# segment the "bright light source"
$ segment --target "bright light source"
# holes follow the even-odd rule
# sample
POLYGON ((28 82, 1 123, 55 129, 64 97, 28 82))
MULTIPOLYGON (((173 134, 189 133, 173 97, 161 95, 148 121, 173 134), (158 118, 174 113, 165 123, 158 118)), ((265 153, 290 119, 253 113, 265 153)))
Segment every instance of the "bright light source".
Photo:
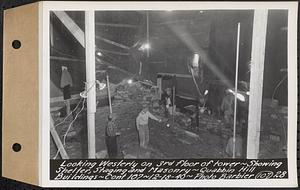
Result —
POLYGON ((131 80, 130 78, 127 82, 129 83, 127 84, 132 84, 133 82, 132 78, 131 80))
POLYGON ((198 67, 199 58, 199 54, 195 53, 193 58, 192 65, 194 67, 198 67))
POLYGON ((146 49, 150 49, 150 44, 148 43, 144 45, 145 50, 146 49))
POLYGON ((201 10, 200 9, 199 13, 203 13, 205 11, 201 10))
POLYGON ((151 48, 149 43, 146 43, 142 45, 139 49, 140 50, 146 50, 151 48))
POLYGON ((99 85, 99 89, 102 90, 106 87, 106 84, 104 83, 100 83, 99 85))
POLYGON ((246 94, 249 95, 250 95, 250 91, 247 91, 246 94))
POLYGON ((99 56, 102 56, 102 54, 99 50, 96 54, 99 56))
POLYGON ((100 85, 99 86, 99 90, 102 90, 106 87, 106 83, 101 83, 100 81, 96 80, 96 84, 100 85))
POLYGON ((208 94, 208 90, 205 90, 204 95, 207 95, 208 94))
MULTIPOLYGON (((245 98, 244 95, 243 95, 239 93, 237 93, 237 99, 238 99, 243 102, 245 102, 245 98)), ((235 95, 235 92, 233 90, 229 89, 228 88, 228 92, 233 93, 231 94, 235 95)))

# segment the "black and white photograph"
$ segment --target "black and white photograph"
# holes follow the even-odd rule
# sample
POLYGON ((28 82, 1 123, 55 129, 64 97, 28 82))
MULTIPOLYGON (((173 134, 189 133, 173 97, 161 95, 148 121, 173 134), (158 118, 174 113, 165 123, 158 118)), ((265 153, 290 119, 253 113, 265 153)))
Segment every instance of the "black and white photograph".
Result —
MULTIPOLYGON (((251 64, 251 50, 253 26, 254 10, 204 10, 170 11, 95 11, 95 52, 87 52, 95 56, 95 80, 87 82, 86 57, 83 41, 86 27, 84 11, 56 11, 50 13, 51 77, 51 115, 53 119, 53 139, 51 149, 51 157, 56 158, 87 158, 91 156, 99 158, 149 158, 153 159, 196 158, 246 158, 247 149, 255 149, 256 143, 247 144, 248 136, 252 134, 248 126, 251 64), (55 143, 56 133, 62 141, 65 154, 57 153, 57 147, 55 143), (88 153, 88 140, 95 140, 94 155, 88 153), (96 95, 96 99, 88 105, 87 100, 92 89, 96 95), (89 126, 87 114, 94 114, 95 121, 94 126, 89 126), (87 131, 89 127, 95 128, 95 134, 88 136, 87 131), (235 137, 235 151, 233 151, 233 137, 235 137), (97 108, 90 113, 89 106, 97 108)), ((265 62, 263 77, 263 89, 260 133, 258 158, 286 158, 287 130, 287 10, 282 10, 269 11, 265 25, 266 29, 265 62)))
MULTIPOLYGON (((294 149, 288 146, 290 130, 295 131, 288 123, 289 82, 288 71, 291 66, 289 62, 289 9, 283 8, 202 8, 198 6, 188 9, 169 6, 167 9, 118 9, 116 5, 115 9, 105 10, 101 9, 83 10, 70 9, 49 11, 48 28, 50 108, 49 153, 51 180, 95 180, 198 179, 281 179, 288 178, 287 165, 288 153, 294 149), (102 161, 113 161, 114 166, 134 167, 134 162, 140 163, 140 171, 145 172, 142 166, 149 167, 156 177, 147 176, 137 177, 124 175, 130 170, 126 170, 117 175, 93 164, 101 165, 102 161), (70 165, 95 169, 91 173, 104 172, 103 176, 71 176, 66 170, 70 165), (256 167, 273 167, 281 170, 265 176, 247 176, 241 172, 253 172, 256 167), (233 175, 230 169, 244 160, 248 168, 238 168, 241 174, 233 175), (224 173, 215 170, 216 177, 208 166, 210 163, 223 169, 224 173), (184 176, 157 176, 162 166, 164 170, 160 173, 168 174, 173 172, 184 176), (197 174, 189 176, 189 171, 181 167, 192 167, 197 174), (201 160, 206 160, 207 167, 198 171, 198 167, 205 165, 201 160), (168 167, 180 167, 169 172, 168 167), (225 162, 234 163, 227 168, 225 162)), ((262 172, 269 169, 258 169, 262 172)))

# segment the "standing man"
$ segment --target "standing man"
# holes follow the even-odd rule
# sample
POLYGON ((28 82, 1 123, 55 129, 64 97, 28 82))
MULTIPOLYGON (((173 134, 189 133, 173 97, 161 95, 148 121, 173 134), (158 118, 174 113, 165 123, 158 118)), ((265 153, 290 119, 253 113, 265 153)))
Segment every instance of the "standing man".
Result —
POLYGON ((149 112, 148 106, 146 102, 144 102, 142 103, 143 109, 139 114, 136 119, 136 124, 138 132, 139 137, 139 141, 140 147, 145 148, 147 148, 149 143, 149 129, 148 124, 149 118, 150 118, 159 122, 161 122, 161 119, 159 119, 149 112))
POLYGON ((116 131, 115 122, 115 116, 114 118, 113 114, 109 114, 108 119, 107 125, 106 128, 106 139, 105 137, 107 149, 108 155, 110 159, 112 158, 116 158, 118 154, 117 138, 118 134, 116 131))
POLYGON ((165 108, 165 116, 168 117, 174 113, 172 113, 173 105, 172 98, 173 94, 172 93, 171 88, 166 88, 165 91, 162 96, 163 101, 165 108))
POLYGON ((227 89, 225 92, 225 96, 222 101, 221 108, 221 109, 224 113, 224 117, 225 121, 227 124, 231 124, 233 122, 234 102, 234 97, 227 89))

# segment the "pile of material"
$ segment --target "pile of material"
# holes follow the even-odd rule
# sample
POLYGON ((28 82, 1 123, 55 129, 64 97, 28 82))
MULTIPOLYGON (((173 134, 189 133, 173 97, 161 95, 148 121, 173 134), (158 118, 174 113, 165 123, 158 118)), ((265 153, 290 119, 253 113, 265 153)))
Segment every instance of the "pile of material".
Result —
POLYGON ((287 140, 287 108, 285 107, 275 106, 271 104, 264 102, 262 110, 261 125, 261 133, 260 152, 259 154, 261 158, 267 158, 286 157, 285 153, 281 149, 286 146, 287 140))
POLYGON ((143 99, 143 97, 147 95, 150 91, 150 90, 145 87, 139 82, 134 82, 130 84, 129 84, 125 81, 124 81, 120 83, 115 90, 116 96, 115 94, 115 99, 118 100, 126 101, 130 99, 133 100, 139 101, 143 99))

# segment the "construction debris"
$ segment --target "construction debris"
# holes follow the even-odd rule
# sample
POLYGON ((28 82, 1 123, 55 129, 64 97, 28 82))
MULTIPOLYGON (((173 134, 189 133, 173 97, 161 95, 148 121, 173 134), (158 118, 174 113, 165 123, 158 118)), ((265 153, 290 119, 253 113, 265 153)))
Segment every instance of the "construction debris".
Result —
MULTIPOLYGON (((197 110, 195 105, 191 105, 184 108, 185 112, 177 108, 174 114, 174 122, 170 116, 165 116, 165 107, 161 103, 155 86, 147 82, 132 81, 129 84, 127 79, 116 85, 111 84, 111 88, 113 110, 117 117, 116 124, 122 135, 118 139, 119 148, 122 153, 121 157, 130 159, 143 158, 181 158, 185 154, 188 158, 211 157, 223 157, 224 145, 233 133, 231 124, 225 124, 222 118, 205 112, 197 114, 197 110), (150 148, 141 151, 138 142, 138 137, 135 124, 135 118, 142 108, 140 102, 148 101, 150 112, 162 118, 165 122, 161 123, 153 121, 149 121, 150 135, 150 148)), ((285 146, 282 143, 286 137, 286 110, 279 107, 273 107, 269 106, 262 109, 262 138, 260 152, 261 158, 271 158, 273 153, 277 151, 279 146, 285 146)), ((106 118, 109 111, 107 104, 107 90, 103 90, 97 93, 97 99, 106 103, 99 107, 96 114, 96 121, 97 151, 96 158, 100 159, 107 158, 107 153, 105 149, 102 121, 106 118)), ((67 136, 67 142, 66 151, 74 152, 70 156, 71 158, 82 157, 81 155, 71 150, 84 149, 77 141, 82 143, 85 140, 77 137, 82 136, 78 126, 85 126, 85 119, 79 124, 74 122, 74 127, 67 136)), ((67 125, 57 127, 60 137, 66 131, 67 125)), ((53 116, 58 111, 53 108, 53 116)))

